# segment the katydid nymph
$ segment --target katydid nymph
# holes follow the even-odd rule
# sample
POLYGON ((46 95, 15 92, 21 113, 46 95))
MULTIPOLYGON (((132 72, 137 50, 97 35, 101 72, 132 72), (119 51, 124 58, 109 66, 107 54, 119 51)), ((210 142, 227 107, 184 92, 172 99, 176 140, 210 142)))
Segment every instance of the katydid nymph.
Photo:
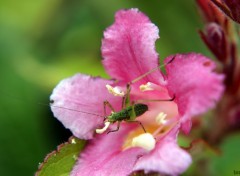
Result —
MULTIPOLYGON (((131 86, 138 81, 150 74, 160 69, 164 66, 171 63, 174 59, 176 57, 173 57, 170 61, 164 64, 152 69, 149 71, 139 76, 133 80, 128 83, 127 83, 125 91, 120 93, 124 93, 120 96, 122 96, 122 106, 120 111, 115 111, 112 105, 106 100, 103 103, 104 112, 104 116, 92 113, 76 110, 77 112, 89 114, 98 116, 103 117, 104 121, 104 127, 100 129, 96 129, 96 133, 102 133, 106 131, 110 125, 110 124, 117 123, 117 125, 116 129, 111 130, 107 132, 107 133, 119 131, 120 125, 122 121, 131 122, 135 122, 139 124, 142 128, 145 133, 146 133, 146 131, 144 127, 140 121, 136 120, 139 116, 143 115, 149 109, 148 105, 143 102, 160 101, 173 101, 175 97, 174 95, 173 98, 163 100, 159 99, 147 100, 136 100, 132 101, 130 98, 131 90, 131 86), (111 114, 107 116, 107 107, 111 109, 111 114)), ((118 94, 119 92, 115 90, 116 89, 110 86, 111 85, 106 85, 107 88, 110 93, 114 94, 118 94)), ((51 105, 53 107, 60 108, 62 107, 55 106, 53 101, 52 100, 51 105)), ((63 109, 67 109, 69 108, 65 108, 63 109)), ((73 109, 68 109, 71 110, 73 109)))

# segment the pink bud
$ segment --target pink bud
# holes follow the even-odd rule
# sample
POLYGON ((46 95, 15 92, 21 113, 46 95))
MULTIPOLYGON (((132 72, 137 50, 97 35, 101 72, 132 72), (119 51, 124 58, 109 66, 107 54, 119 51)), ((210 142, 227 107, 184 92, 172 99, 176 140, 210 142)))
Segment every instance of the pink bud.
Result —
POLYGON ((229 53, 229 44, 227 40, 226 35, 222 27, 215 23, 208 23, 210 24, 206 25, 205 30, 204 32, 200 31, 201 38, 217 58, 221 61, 226 61, 227 58, 229 53))

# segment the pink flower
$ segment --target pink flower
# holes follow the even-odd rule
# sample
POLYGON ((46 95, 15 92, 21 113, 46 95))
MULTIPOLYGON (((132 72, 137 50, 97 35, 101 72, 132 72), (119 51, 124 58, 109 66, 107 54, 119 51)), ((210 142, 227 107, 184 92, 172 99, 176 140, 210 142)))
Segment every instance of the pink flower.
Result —
MULTIPOLYGON (((74 135, 80 138, 90 140, 84 151, 80 155, 78 161, 71 174, 72 176, 85 175, 128 175, 134 171, 143 170, 147 173, 150 172, 156 172, 173 175, 177 175, 185 171, 192 162, 189 154, 178 146, 176 139, 180 128, 187 133, 191 130, 191 118, 205 112, 210 108, 214 107, 215 103, 221 96, 223 90, 222 81, 224 76, 212 72, 215 68, 215 64, 203 55, 192 53, 183 55, 179 54, 166 58, 165 63, 170 61, 174 56, 174 61, 166 65, 166 75, 160 71, 156 71, 139 80, 131 85, 131 99, 136 101, 152 99, 169 99, 175 96, 174 101, 156 102, 143 102, 148 105, 149 110, 137 119, 142 122, 148 133, 142 137, 143 130, 138 124, 127 122, 122 122, 119 131, 108 134, 96 134, 95 129, 103 127, 103 117, 99 117, 104 114, 103 105, 104 100, 108 100, 117 111, 121 110, 122 97, 111 95, 106 88, 106 85, 110 85, 117 90, 125 92, 127 83, 142 75, 150 70, 159 66, 158 59, 158 55, 155 50, 155 41, 159 38, 158 33, 158 28, 142 13, 135 9, 129 10, 121 10, 116 13, 115 19, 115 23, 104 32, 104 38, 102 42, 102 46, 103 64, 106 70, 113 80, 107 80, 100 78, 79 74, 61 81, 58 86, 54 89, 51 99, 54 103, 52 109, 54 115, 63 123, 65 127, 70 129, 74 135), (54 107, 58 106, 101 115, 100 116, 54 107)), ((114 129, 117 127, 113 124, 109 129, 114 129)), ((108 115, 111 111, 108 109, 108 115)))

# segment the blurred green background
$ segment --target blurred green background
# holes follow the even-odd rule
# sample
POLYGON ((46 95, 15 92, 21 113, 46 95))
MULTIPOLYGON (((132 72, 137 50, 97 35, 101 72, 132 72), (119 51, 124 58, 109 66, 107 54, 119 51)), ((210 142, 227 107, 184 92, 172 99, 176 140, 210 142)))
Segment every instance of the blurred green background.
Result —
POLYGON ((14 0, 0 0, 0 7, 0 108, 0 176, 11 175, 33 175, 37 169, 38 163, 43 161, 44 157, 50 152, 55 149, 57 145, 67 140, 71 133, 67 130, 53 117, 49 107, 37 104, 42 103, 48 104, 51 92, 58 82, 62 79, 73 75, 78 72, 94 75, 107 76, 101 64, 101 54, 100 49, 103 32, 107 27, 113 23, 115 12, 120 9, 134 7, 138 8, 147 15, 160 29, 160 39, 157 43, 157 49, 160 54, 161 59, 170 54, 181 52, 200 52, 210 56, 208 51, 199 38, 197 31, 202 25, 194 0, 117 0, 107 0, 103 1, 95 0, 81 0, 77 1, 71 0, 24 0, 20 1, 14 0))

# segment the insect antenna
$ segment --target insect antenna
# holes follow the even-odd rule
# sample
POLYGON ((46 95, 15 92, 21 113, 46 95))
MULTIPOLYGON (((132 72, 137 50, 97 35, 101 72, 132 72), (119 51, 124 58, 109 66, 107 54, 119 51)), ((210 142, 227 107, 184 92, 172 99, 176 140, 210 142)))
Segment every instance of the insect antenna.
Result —
POLYGON ((155 102, 168 101, 174 101, 175 99, 175 95, 173 95, 173 97, 169 99, 149 99, 139 100, 135 101, 138 103, 151 102, 155 102))
POLYGON ((159 66, 155 68, 154 68, 151 70, 136 78, 129 83, 132 84, 140 80, 150 74, 154 72, 159 69, 160 69, 169 64, 175 59, 175 55, 171 60, 166 63, 159 66))
POLYGON ((51 107, 63 109, 71 111, 73 111, 86 114, 93 115, 100 117, 106 118, 105 117, 105 116, 93 113, 89 112, 82 111, 74 109, 63 107, 59 106, 51 105, 53 102, 54 101, 50 101, 50 106, 49 104, 41 103, 40 102, 37 104, 41 105, 51 107))
POLYGON ((0 93, 6 97, 10 97, 12 101, 13 100, 20 101, 21 103, 28 104, 31 102, 31 104, 36 106, 37 105, 52 107, 63 109, 71 111, 80 112, 78 113, 83 113, 91 115, 94 115, 100 117, 106 118, 105 116, 89 112, 82 111, 74 109, 58 106, 52 105, 54 102, 53 100, 50 100, 50 104, 39 102, 31 100, 28 100, 28 102, 23 101, 23 99, 22 98, 15 95, 10 94, 7 92, 1 91, 0 89, 0 93))

